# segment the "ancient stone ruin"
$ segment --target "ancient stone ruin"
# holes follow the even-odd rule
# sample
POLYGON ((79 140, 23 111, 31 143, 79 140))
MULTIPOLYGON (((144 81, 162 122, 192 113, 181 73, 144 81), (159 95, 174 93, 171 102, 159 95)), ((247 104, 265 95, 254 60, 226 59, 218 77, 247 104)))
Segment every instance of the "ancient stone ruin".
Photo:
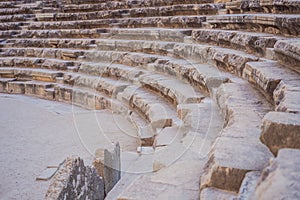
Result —
MULTIPOLYGON (((127 144, 121 141, 114 154, 100 146, 92 166, 85 166, 81 158, 68 158, 51 180, 45 199, 104 199, 164 199, 300 199, 300 36, 300 0, 89 0, 0 0, 0 93, 19 94, 47 100, 67 103, 90 110, 109 110, 115 114, 126 118, 137 130, 138 147, 131 151, 123 151, 127 144), (121 160, 114 162, 119 155, 121 160)), ((125 133, 131 136, 131 131, 125 133)))

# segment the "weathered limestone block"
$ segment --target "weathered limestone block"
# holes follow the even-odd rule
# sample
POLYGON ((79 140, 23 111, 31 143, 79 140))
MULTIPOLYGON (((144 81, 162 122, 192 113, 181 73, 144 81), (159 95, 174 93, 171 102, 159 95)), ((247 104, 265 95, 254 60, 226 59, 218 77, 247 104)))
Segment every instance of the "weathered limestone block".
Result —
POLYGON ((49 200, 58 199, 56 200, 71 199, 89 199, 100 200, 104 199, 104 183, 102 177, 99 176, 96 171, 94 167, 85 166, 83 160, 78 157, 68 157, 64 163, 58 171, 54 176, 51 182, 45 197, 45 199, 49 200))
POLYGON ((200 199, 203 200, 210 200, 214 199, 223 200, 236 200, 237 198, 237 197, 236 193, 232 192, 230 192, 226 191, 211 187, 210 187, 202 190, 200 194, 200 199))
POLYGON ((207 163, 205 168, 205 172, 201 179, 201 188, 210 187, 215 187, 221 189, 238 192, 243 179, 247 172, 261 170, 268 161, 273 156, 266 146, 263 145, 259 140, 260 132, 259 127, 262 117, 270 108, 268 103, 263 103, 261 95, 247 84, 239 83, 229 83, 221 85, 217 90, 213 90, 213 95, 217 103, 220 108, 225 119, 225 125, 221 133, 221 135, 215 142, 214 148, 212 149, 207 163))
POLYGON ((56 86, 54 87, 55 99, 56 101, 60 101, 64 102, 69 103, 72 101, 72 97, 73 91, 71 87, 64 87, 56 86))
POLYGON ((244 84, 228 83, 229 84, 224 84, 217 89, 213 91, 213 96, 223 115, 225 120, 225 126, 222 135, 228 137, 248 138, 255 139, 259 139, 260 135, 260 131, 259 127, 261 123, 261 120, 265 114, 271 110, 271 106, 267 103, 259 92, 255 90, 249 85, 245 83, 244 84))
POLYGON ((230 47, 236 49, 247 51, 249 53, 256 54, 261 56, 266 54, 266 48, 273 48, 276 41, 280 39, 280 37, 264 33, 242 32, 235 31, 231 30, 223 30, 203 29, 199 29, 197 30, 193 30, 192 35, 193 39, 196 41, 214 44, 216 44, 219 46, 230 47))
POLYGON ((14 81, 17 79, 13 78, 0 78, 0 92, 7 93, 8 91, 8 83, 12 81, 14 81))
POLYGON ((104 179, 105 191, 106 196, 108 193, 115 185, 120 179, 121 177, 121 168, 120 151, 120 147, 119 143, 117 143, 112 150, 104 149, 100 149, 96 150, 95 155, 95 160, 93 161, 93 165, 94 165, 96 169, 98 174, 104 179))
POLYGON ((174 42, 183 42, 184 37, 189 35, 191 34, 191 30, 187 29, 178 29, 180 30, 174 29, 142 29, 144 28, 136 29, 119 29, 115 28, 117 29, 105 29, 107 32, 107 36, 106 34, 105 38, 121 39, 136 40, 136 39, 143 40, 156 40, 174 42))
POLYGON ((247 53, 237 52, 239 51, 225 49, 219 48, 214 48, 213 50, 212 48, 213 56, 213 60, 215 60, 217 66, 223 68, 227 71, 235 74, 241 76, 246 63, 252 61, 257 61, 258 59, 258 57, 246 54, 247 53))
POLYGON ((279 83, 282 79, 284 74, 285 74, 289 71, 282 68, 280 68, 277 63, 278 62, 248 62, 246 65, 245 69, 243 71, 243 78, 245 78, 250 82, 254 84, 258 88, 263 91, 266 96, 271 100, 274 101, 273 98, 273 93, 279 83))
POLYGON ((236 138, 228 137, 220 137, 215 141, 215 145, 211 151, 210 155, 209 160, 206 165, 204 174, 201 178, 201 188, 211 187, 215 187, 220 189, 232 191, 237 193, 240 187, 246 173, 250 171, 258 171, 263 169, 268 162, 273 156, 266 146, 260 143, 259 140, 253 139, 236 138))
POLYGON ((154 75, 144 75, 139 78, 139 79, 143 85, 158 93, 167 98, 171 102, 175 105, 179 103, 199 103, 205 97, 195 91, 192 87, 187 84, 186 84, 175 79, 172 79, 165 76, 157 75, 158 74, 154 75))
POLYGON ((41 67, 43 68, 55 70, 67 70, 69 66, 74 66, 75 64, 74 62, 70 61, 59 60, 53 59, 45 59, 43 63, 42 61, 41 67))
POLYGON ((275 110, 279 111, 288 112, 299 112, 300 108, 299 104, 300 92, 298 86, 300 82, 299 75, 295 72, 281 65, 277 62, 248 62, 243 72, 243 77, 253 84, 264 93, 264 94, 275 106, 275 110))
POLYGON ((8 82, 7 85, 7 89, 8 93, 17 94, 24 94, 25 92, 25 82, 27 81, 10 81, 12 82, 8 82))
POLYGON ((300 18, 296 15, 290 15, 268 14, 231 14, 229 15, 223 15, 207 16, 207 22, 216 28, 233 30, 234 29, 245 29, 253 31, 270 33, 273 34, 280 34, 295 35, 295 36, 299 35, 300 28, 299 23, 300 18))
POLYGON ((261 172, 259 171, 252 171, 247 173, 246 173, 245 177, 239 190, 238 199, 241 200, 250 200, 253 198, 255 191, 255 189, 261 175, 261 172))
POLYGON ((295 149, 281 149, 278 154, 277 158, 274 159, 267 168, 265 168, 260 179, 255 192, 255 198, 263 200, 270 199, 300 199, 300 187, 299 183, 300 177, 300 160, 298 159, 300 156, 300 151, 295 149))
POLYGON ((275 109, 277 111, 284 112, 299 113, 300 111, 300 107, 299 100, 300 96, 299 79, 296 79, 287 81, 284 80, 280 82, 279 83, 274 91, 273 96, 274 101, 276 106, 275 109))
POLYGON ((287 113, 277 112, 270 112, 265 116, 263 120, 262 131, 261 139, 264 144, 268 146, 271 151, 276 156, 279 150, 279 149, 286 148, 293 148, 300 149, 300 141, 299 137, 300 131, 300 114, 287 113))
MULTIPOLYGON (((25 95, 29 95, 36 96, 42 98, 47 98, 46 92, 45 89, 52 88, 53 88, 53 84, 49 83, 41 82, 31 81, 29 81, 25 83, 25 95)), ((52 98, 51 100, 53 100, 52 98)))
POLYGON ((154 128, 150 125, 145 127, 140 127, 138 133, 140 141, 140 146, 153 146, 155 138, 156 132, 154 128))
POLYGON ((83 90, 75 88, 73 88, 71 96, 72 100, 71 103, 76 105, 91 109, 100 110, 104 109, 111 108, 111 101, 97 93, 83 90))
POLYGON ((278 57, 279 61, 291 68, 296 70, 296 71, 300 72, 300 46, 300 40, 298 39, 292 39, 290 40, 281 40, 277 42, 276 43, 274 47, 275 53, 276 51, 276 56, 278 57))

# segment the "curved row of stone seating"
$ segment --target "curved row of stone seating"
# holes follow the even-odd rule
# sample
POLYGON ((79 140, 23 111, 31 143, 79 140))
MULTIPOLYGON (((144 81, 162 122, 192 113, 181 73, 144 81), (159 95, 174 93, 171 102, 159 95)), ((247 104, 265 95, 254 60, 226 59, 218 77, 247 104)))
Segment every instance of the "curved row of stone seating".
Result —
MULTIPOLYGON (((215 3, 211 0, 179 1, 163 1, 159 0, 153 1, 135 1, 132 0, 128 1, 121 1, 103 2, 99 1, 89 2, 60 2, 60 3, 51 1, 47 2, 37 3, 37 7, 41 7, 40 12, 48 12, 52 11, 61 12, 85 12, 107 10, 125 9, 144 7, 156 7, 172 5, 192 4, 192 3, 196 4, 215 3)), ((268 0, 254 1, 250 2, 242 0, 236 0, 234 1, 226 2, 226 9, 231 13, 259 12, 272 13, 280 13, 299 14, 299 5, 300 5, 298 0, 288 1, 272 0, 268 0)), ((21 5, 23 1, 16 1, 16 3, 1 2, 1 6, 6 8, 9 7, 14 7, 17 5, 21 5)), ((19 10, 15 10, 15 13, 34 13, 26 8, 20 6, 19 10)), ((9 11, 3 11, 3 14, 12 12, 8 10, 9 11)))
MULTIPOLYGON (((205 43, 247 51, 247 53, 256 54, 259 56, 266 56, 273 59, 273 53, 275 50, 277 58, 279 55, 281 60, 286 62, 294 67, 298 56, 295 49, 297 49, 297 40, 285 40, 285 37, 263 33, 256 33, 235 31, 208 29, 185 29, 181 30, 163 29, 99 29, 84 30, 76 29, 63 29, 61 30, 52 30, 48 31, 44 30, 0 31, 0 38, 45 38, 97 38, 137 40, 156 40, 180 42, 189 41, 189 37, 192 33, 191 39, 196 42, 205 43)), ((59 45, 56 39, 50 40, 45 40, 45 42, 54 43, 53 45, 59 45)), ((15 40, 11 39, 6 41, 2 41, 2 46, 15 40)), ((23 41, 19 39, 18 42, 25 43, 29 43, 36 40, 23 41)), ((78 43, 84 43, 85 40, 81 40, 83 41, 78 43)), ((92 45, 94 41, 90 40, 92 45)), ((71 39, 69 43, 72 44, 71 39)))
MULTIPOLYGON (((251 74, 251 66, 247 69, 250 73, 244 70, 245 63, 251 61, 256 61, 259 59, 254 56, 250 57, 245 54, 242 54, 238 52, 233 52, 225 54, 223 53, 223 49, 217 48, 212 48, 208 46, 188 44, 180 44, 164 42, 157 43, 141 41, 130 41, 122 40, 124 41, 117 40, 112 43, 111 41, 107 40, 98 40, 98 45, 104 50, 132 51, 134 50, 149 53, 153 52, 162 54, 171 53, 177 56, 187 57, 188 54, 190 58, 200 57, 199 52, 207 52, 209 51, 213 54, 211 59, 218 63, 216 64, 220 66, 241 76, 244 72, 244 76, 252 79, 254 78, 250 76, 256 76, 251 74), (241 63, 237 63, 236 60, 245 60, 241 63), (236 58, 238 54, 241 58, 236 58), (190 48, 195 48, 192 50, 188 49, 190 48), (230 58, 223 58, 227 56, 230 58), (196 52, 196 55, 192 55, 196 52), (235 59, 231 61, 230 59, 235 59)), ((54 55, 59 56, 53 58, 58 58, 69 59, 75 57, 81 56, 85 53, 81 51, 58 50, 44 49, 42 51, 38 51, 42 49, 19 49, 15 48, 14 50, 7 49, 9 55, 16 56, 21 56, 33 54, 42 55, 42 54, 49 55, 54 55), (33 51, 37 50, 37 52, 33 51)), ((277 77, 274 82, 269 83, 268 80, 260 86, 261 89, 265 92, 268 97, 273 95, 272 93, 275 89, 277 85, 274 83, 279 83, 279 76, 275 74, 272 74, 271 78, 277 77), (271 95, 266 93, 271 92, 271 95), (267 86, 263 84, 269 84, 267 86)), ((278 64, 271 69, 277 69, 279 75, 281 72, 283 67, 278 64)), ((274 62, 265 62, 263 63, 258 63, 261 65, 274 65, 274 62)), ((282 109, 287 109, 279 101, 275 99, 276 105, 279 105, 283 107, 282 109)), ((296 80, 292 77, 297 77, 294 72, 294 76, 290 76, 292 80, 296 80)), ((196 81, 194 80, 188 79, 191 83, 196 81)), ((290 101, 289 98, 285 98, 287 102, 290 101)), ((93 56, 93 52, 89 52, 92 54, 89 56, 93 56)), ((178 76, 184 77, 184 75, 182 74, 178 76)), ((288 91, 284 92, 288 94, 288 91)), ((261 73, 260 71, 256 73, 261 73)), ((258 80, 256 82, 258 85, 258 80)))
MULTIPOLYGON (((169 83, 173 83, 181 79, 213 96, 225 119, 225 124, 210 153, 201 182, 201 197, 207 198, 214 192, 232 197, 244 195, 244 191, 254 191, 254 186, 247 183, 249 174, 262 171, 270 159, 284 148, 298 148, 297 128, 299 128, 299 57, 297 41, 285 37, 266 34, 256 34, 252 36, 245 32, 206 29, 200 30, 184 30, 185 35, 173 32, 175 37, 169 38, 163 35, 152 35, 150 30, 114 30, 87 31, 59 30, 46 31, 40 30, 13 30, 2 32, 3 38, 10 38, 9 34, 13 33, 19 38, 35 35, 42 38, 52 34, 52 38, 65 34, 70 36, 90 38, 96 36, 102 38, 90 40, 57 39, 52 40, 30 39, 25 42, 18 40, 3 40, 1 51, 1 66, 16 67, 25 59, 24 65, 39 67, 49 67, 55 69, 62 63, 61 68, 69 71, 62 76, 61 72, 50 72, 46 70, 26 69, 24 75, 17 70, 2 67, 6 92, 11 91, 6 86, 12 84, 23 84, 22 78, 53 81, 55 76, 58 87, 50 90, 49 83, 39 82, 44 91, 51 91, 52 97, 57 94, 58 100, 71 101, 73 90, 79 91, 85 96, 77 99, 82 104, 91 104, 86 96, 93 95, 92 91, 87 94, 84 89, 94 87, 93 83, 100 79, 121 83, 121 88, 115 99, 129 101, 129 106, 149 120, 158 119, 148 113, 152 103, 168 106, 146 91, 151 91, 177 106, 177 109, 171 108, 168 112, 178 112, 178 117, 185 120, 187 111, 192 113, 193 105, 185 98, 188 94, 160 80, 168 75, 174 76, 169 83), (104 62, 111 63, 101 78, 99 77, 98 66, 95 62, 104 62), (142 40, 124 40, 135 38, 137 33, 141 35, 148 32, 142 40), (152 75, 141 75, 146 71, 163 73, 152 75), (80 87, 70 87, 78 79, 80 87), (201 38, 212 33, 217 33, 207 39, 201 38), (130 85, 134 83, 142 84, 143 88, 130 85), (223 194, 225 190, 235 192, 223 194), (144 40, 164 40, 154 42, 144 40), (246 52, 230 49, 237 48, 246 52), (202 44, 194 44, 195 40, 202 44), (282 132, 282 127, 288 131, 282 132), (249 151, 255 155, 249 156, 249 151), (43 48, 29 48, 38 46, 43 48), (89 76, 96 76, 96 80, 89 76), (264 55, 268 58, 259 58, 264 55), (232 73, 242 78, 237 78, 232 73), (259 125, 263 125, 261 131, 259 125), (274 61, 269 59, 279 59, 274 61)), ((202 18, 208 22, 202 24, 209 28, 234 29, 238 28, 299 36, 298 15, 290 15, 241 14, 243 15, 219 15, 202 18)), ((22 29, 67 28, 77 29, 85 27, 84 23, 90 23, 86 27, 107 27, 107 25, 90 25, 98 20, 86 20, 78 23, 72 22, 48 22, 20 23, 22 29)), ((105 20, 101 22, 114 22, 113 26, 122 26, 120 23, 127 22, 124 27, 157 26, 157 21, 146 21, 155 18, 139 19, 126 18, 117 20, 105 20)), ((98 84, 111 90, 99 88, 105 97, 97 96, 96 100, 104 107, 110 104, 107 98, 113 96, 115 89, 105 81, 98 84)), ((143 142, 146 146, 154 144, 157 148, 164 148, 167 143, 161 141, 159 137, 148 139, 148 134, 143 142)), ((196 107, 201 107, 202 95, 191 96, 196 107)), ((181 23, 177 27, 201 27, 195 22, 189 24, 181 23)), ((171 120, 177 119, 170 117, 162 127, 171 125, 171 120)), ((175 27, 169 17, 165 26, 175 27)), ((155 116, 161 115, 156 106, 153 110, 155 116)), ((28 94, 34 84, 28 81, 28 94)), ((165 162, 159 158, 155 168, 165 162)), ((2 24, 5 31, 10 25, 2 24)), ((197 127, 192 127, 192 131, 198 131, 197 127)), ((157 30, 158 34, 166 30, 157 30)), ((183 144, 187 138, 182 137, 183 144)), ((187 87, 188 83, 181 83, 187 87)), ((92 102, 96 98, 92 96, 92 102)))
MULTIPOLYGON (((138 43, 133 41, 130 44, 126 41, 122 41, 124 42, 122 45, 122 42, 118 41, 118 43, 122 49, 121 50, 126 50, 124 51, 133 50, 130 48, 138 49, 136 50, 143 49, 142 46, 138 46, 135 44, 138 44, 145 41, 138 41, 138 43), (124 47, 128 47, 126 48, 124 49, 124 47), (134 44, 136 45, 131 45, 134 44), (128 48, 129 46, 129 50, 128 48)), ((158 50, 162 50, 164 46, 159 45, 155 47, 155 45, 154 44, 154 48, 151 49, 151 47, 150 48, 150 51, 158 52, 158 50), (159 49, 154 49, 157 48, 159 49)), ((119 47, 114 42, 112 47, 116 50, 120 50, 119 47)), ((185 52, 181 55, 185 55, 189 54, 192 58, 193 56, 192 52, 185 52)), ((103 42, 101 45, 101 48, 103 48, 106 50, 111 50, 111 49, 107 49, 103 42)), ((242 68, 241 71, 236 72, 241 75, 241 74, 243 70, 242 68)), ((172 48, 176 50, 173 43, 173 47, 171 44, 171 49, 172 48)), ((241 66, 235 66, 234 65, 232 66, 236 68, 241 66)), ((214 57, 218 58, 218 55, 214 55, 214 57)), ((182 46, 188 46, 190 45, 186 44, 182 46)), ((235 56, 237 53, 237 52, 233 52, 235 56)), ((112 42, 107 43, 110 45, 111 43, 112 42)), ((80 55, 82 55, 82 53, 77 54, 80 55)), ((257 60, 257 58, 254 58, 254 60, 257 60)), ((193 80, 190 80, 190 82, 193 82, 193 80)), ((170 44, 167 43, 167 45, 170 45, 170 44)), ((219 55, 219 57, 223 57, 221 56, 219 55)), ((248 60, 245 61, 249 61, 249 57, 248 60)), ((151 45, 147 45, 149 46, 152 46, 151 45)), ((268 62, 265 63, 269 64, 268 62)), ((105 39, 104 42, 106 41, 105 39)), ((23 55, 25 54, 20 54, 23 55)), ((107 47, 109 48, 109 46, 107 47)), ((15 55, 14 53, 13 55, 15 55)), ((199 56, 198 54, 197 56, 199 56)), ((196 57, 195 55, 194 57, 196 57)), ((149 47, 148 48, 149 50, 149 47)))
POLYGON ((192 0, 187 1, 173 0, 163 1, 159 0, 151 1, 147 0, 143 1, 127 0, 129 1, 119 1, 103 2, 99 1, 91 2, 83 1, 85 2, 65 2, 61 1, 57 2, 53 1, 40 1, 42 2, 36 1, 24 1, 4 2, 0 2, 0 8, 6 8, 0 10, 1 15, 16 14, 24 14, 45 13, 64 12, 62 13, 83 12, 88 12, 108 10, 126 9, 148 7, 154 7, 167 6, 187 4, 203 4, 214 3, 214 0, 198 0, 190 1, 192 0))
POLYGON ((105 19, 116 18, 133 17, 131 18, 140 17, 170 16, 185 15, 191 16, 194 15, 201 15, 216 14, 219 9, 224 5, 221 4, 183 4, 185 5, 173 6, 163 6, 158 8, 156 7, 152 7, 129 9, 109 10, 90 12, 66 13, 62 12, 56 13, 29 14, 21 14, 5 15, 1 16, 0 20, 3 22, 11 22, 26 21, 27 18, 31 18, 35 21, 72 21, 76 20, 97 19, 105 19))
MULTIPOLYGON (((144 46, 144 41, 130 41, 132 42, 118 40, 117 43, 118 44, 109 42, 111 41, 105 40, 99 40, 101 44, 97 44, 99 45, 106 50, 110 50, 114 49, 116 50, 131 51, 134 49, 138 50, 142 50, 147 49, 146 50, 154 52, 162 51, 163 48, 165 52, 169 52, 168 48, 171 49, 175 50, 173 53, 176 55, 180 55, 183 56, 188 54, 191 55, 194 53, 190 52, 185 52, 181 55, 180 51, 176 51, 176 47, 176 43, 155 43, 155 44, 151 46, 151 42, 147 43, 144 46)), ((185 48, 190 48, 196 45, 190 45, 184 44, 186 45, 177 45, 177 48, 185 46, 185 48)), ((217 59, 220 57, 220 55, 214 55, 215 59, 219 62, 223 62, 217 59)), ((242 71, 236 72, 241 75, 243 69, 240 70, 242 71)), ((257 58, 253 57, 252 56, 252 60, 257 60, 257 58)), ((234 52, 235 56, 238 52, 234 52)), ((240 66, 234 66, 236 68, 240 66)), ((249 61, 249 58, 246 60, 249 61)), ((200 46, 196 47, 199 48, 199 47, 200 46)), ((195 55, 198 56, 200 55, 195 55)), ((251 62, 251 57, 250 60, 251 62)))
POLYGON ((259 0, 255 1, 235 0, 231 0, 233 1, 226 2, 226 8, 230 13, 234 13, 255 12, 276 13, 280 13, 299 14, 300 12, 300 1, 298 0, 259 0))
POLYGON ((262 14, 237 14, 235 15, 222 15, 206 16, 181 16, 155 17, 135 18, 125 17, 127 18, 105 19, 86 20, 78 21, 44 22, 9 22, 1 25, 0 30, 16 30, 27 29, 31 30, 52 29, 58 29, 63 26, 65 29, 102 28, 116 27, 129 28, 155 27, 172 28, 201 28, 204 21, 205 27, 211 28, 230 29, 240 29, 279 34, 293 35, 295 36, 299 35, 299 21, 300 17, 296 15, 284 15, 262 14))
MULTIPOLYGON (((227 189, 236 191, 238 190, 238 186, 236 185, 231 188, 227 188, 230 182, 232 181, 234 182, 234 181, 229 178, 228 177, 240 177, 240 178, 244 176, 246 172, 248 172, 249 169, 242 171, 237 171, 241 169, 239 168, 233 168, 232 171, 232 175, 231 173, 227 178, 228 182, 222 186, 219 185, 213 181, 210 182, 204 185, 203 187, 210 186, 217 187, 223 189, 227 189), (235 174, 238 173, 239 173, 239 175, 235 174), (226 188, 225 186, 226 184, 226 188)), ((245 95, 237 94, 237 96, 243 96, 247 97, 245 99, 245 106, 249 105, 249 102, 246 101, 249 97, 250 94, 253 94, 253 89, 252 91, 249 87, 247 90, 243 89, 242 92, 243 90, 248 91, 250 91, 248 95, 245 95)), ((250 121, 255 120, 253 121, 257 123, 261 121, 259 119, 256 115, 254 118, 252 115, 248 115, 253 117, 251 119, 250 121)), ((208 174, 208 177, 210 177, 205 179, 211 179, 212 176, 213 178, 213 174, 218 172, 214 172, 210 171, 208 174)), ((262 151, 266 153, 267 152, 263 146, 259 145, 261 150, 262 151)), ((257 132, 260 133, 258 128, 258 125, 256 124, 257 132)), ((228 129, 230 130, 229 133, 232 133, 234 129, 228 129)), ((242 180, 241 179, 237 182, 234 183, 238 183, 240 184, 242 180)), ((226 141, 226 137, 224 140, 224 142, 222 138, 222 144, 226 141)), ((255 105, 258 103, 254 101, 253 105, 255 105)), ((253 146, 256 146, 261 143, 257 143, 257 144, 253 146)), ((228 111, 224 111, 224 113, 228 113, 228 111)), ((263 157, 264 159, 262 160, 266 161, 265 157, 263 157)), ((138 62, 135 61, 136 64, 141 62, 138 62)), ((262 110, 259 106, 259 109, 257 110, 262 110)), ((212 152, 215 152, 216 154, 217 150, 216 150, 212 152)), ((144 57, 148 57, 149 59, 149 55, 144 57)), ((237 85, 235 86, 239 87, 241 86, 237 85)), ((260 171, 263 168, 259 168, 260 171)), ((237 123, 235 125, 239 124, 241 123, 237 123)), ((252 129, 250 130, 253 130, 253 127, 251 127, 252 129)), ((217 144, 215 148, 217 149, 217 144)), ((250 105, 251 109, 254 109, 251 107, 250 105)), ((258 137, 257 135, 254 136, 258 137)), ((245 146, 245 144, 242 145, 245 146)), ((219 174, 218 177, 220 177, 219 174)), ((235 181, 237 180, 235 179, 234 179, 235 181)), ((269 62, 264 62, 267 63, 269 62)), ((256 99, 258 98, 253 98, 256 99)), ((140 61, 140 59, 138 60, 140 61)), ((235 89, 234 91, 236 91, 235 89)), ((261 101, 257 101, 259 102, 261 101)), ((230 118, 229 116, 228 118, 230 118)), ((258 154, 260 154, 259 152, 258 154)), ((221 171, 220 173, 222 173, 221 171)), ((240 110, 240 107, 239 108, 240 110)), ((236 127, 235 128, 236 130, 236 127)), ((229 144, 229 141, 228 142, 229 144)))
MULTIPOLYGON (((128 81, 128 77, 144 74, 142 71, 134 71, 123 66, 113 65, 106 64, 109 66, 93 64, 94 65, 86 63, 75 70, 81 72, 88 72, 93 74, 94 78, 73 74, 74 75, 66 74, 61 80, 61 72, 59 72, 59 77, 54 77, 51 75, 56 75, 56 72, 46 74, 44 80, 50 81, 54 82, 54 78, 59 79, 55 82, 68 83, 74 84, 74 78, 75 80, 75 87, 94 88, 95 84, 98 86, 96 91, 103 92, 111 98, 114 91, 120 91, 111 84, 103 82, 99 82, 97 77, 100 75, 104 76, 110 72, 110 76, 118 77, 119 79, 121 74, 124 80, 128 81), (86 83, 93 85, 83 85, 87 82, 83 80, 90 80, 86 83), (105 86, 107 89, 101 89, 101 85, 105 86), (101 72, 100 68, 104 68, 105 70, 101 72), (113 88, 115 89, 109 91, 107 90, 113 88)), ((137 80, 145 87, 161 94, 169 99, 176 105, 179 103, 190 102, 200 102, 203 96, 195 94, 188 94, 192 91, 188 86, 173 79, 169 79, 166 77, 159 75, 147 75, 145 74, 137 80), (180 88, 172 88, 172 83, 175 81, 180 88), (153 81, 159 88, 150 87, 153 81), (159 82, 154 79, 160 77, 159 82)), ((140 90, 138 87, 132 87, 120 98, 127 101, 131 107, 136 108, 152 123, 153 121, 154 127, 163 126, 170 126, 173 122, 177 121, 170 118, 162 125, 158 125, 163 120, 158 120, 159 117, 166 117, 160 113, 156 116, 157 111, 155 112, 151 111, 151 104, 156 100, 149 96, 141 97, 134 93, 130 94, 130 91, 134 92, 140 90), (151 101, 148 100, 148 104, 142 102, 149 98, 151 101)), ((47 63, 46 61, 42 62, 43 59, 38 59, 32 58, 22 61, 22 58, 8 57, 1 60, 1 65, 7 67, 18 66, 19 63, 26 63, 26 67, 33 67, 33 69, 38 66, 42 67, 49 66, 49 62, 51 68, 52 59, 47 63)), ((40 70, 34 71, 30 70, 26 73, 24 69, 22 69, 2 68, 1 74, 5 75, 5 72, 10 71, 10 73, 17 73, 12 77, 21 77, 22 73, 34 80, 42 80, 40 70)), ((74 63, 70 63, 63 62, 65 67, 60 66, 59 69, 70 69, 69 65, 74 63)), ((67 99, 63 100, 67 102, 73 101, 71 97, 67 99)), ((54 65, 55 69, 60 65, 56 62, 54 65)), ((70 88, 67 92, 70 96, 70 88)), ((168 112, 165 113, 172 113, 167 108, 168 112)), ((75 66, 72 66, 72 70, 74 70, 75 66)), ((75 100, 74 104, 79 104, 75 100)), ((158 108, 152 106, 154 110, 158 108)), ((50 70, 43 70, 47 72, 50 70)), ((65 92, 64 90, 59 93, 65 92)))

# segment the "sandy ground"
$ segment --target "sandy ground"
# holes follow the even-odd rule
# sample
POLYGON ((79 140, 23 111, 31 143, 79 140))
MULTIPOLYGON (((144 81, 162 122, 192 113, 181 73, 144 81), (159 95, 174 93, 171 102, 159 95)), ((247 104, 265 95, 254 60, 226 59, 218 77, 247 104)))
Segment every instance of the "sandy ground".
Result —
POLYGON ((134 127, 123 117, 118 115, 113 115, 108 111, 90 111, 62 103, 47 101, 30 97, 0 94, 0 133, 1 137, 0 142, 0 199, 43 199, 45 193, 49 185, 50 181, 35 181, 36 177, 45 169, 47 165, 60 163, 69 155, 77 155, 85 159, 86 163, 90 164, 92 159, 93 154, 97 148, 110 148, 116 141, 120 142, 122 151, 135 151, 137 146, 136 131, 134 127))

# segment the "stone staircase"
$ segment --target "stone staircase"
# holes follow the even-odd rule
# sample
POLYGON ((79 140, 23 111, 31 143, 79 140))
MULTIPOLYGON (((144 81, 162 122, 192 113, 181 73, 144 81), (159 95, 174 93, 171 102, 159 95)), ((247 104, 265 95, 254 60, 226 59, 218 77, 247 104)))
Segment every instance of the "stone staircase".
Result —
POLYGON ((295 155, 299 155, 300 111, 300 14, 300 1, 258 0, 215 1, 211 0, 117 0, 108 2, 103 0, 72 0, 52 1, 19 0, 14 2, 0 1, 0 92, 27 95, 50 100, 69 103, 94 110, 107 109, 125 116, 137 127, 140 146, 136 151, 122 153, 122 178, 105 199, 270 199, 275 193, 280 198, 299 199, 299 186, 289 187, 290 183, 300 184, 296 177, 300 170, 295 155), (282 181, 271 176, 278 173, 291 175, 290 180, 282 181))

